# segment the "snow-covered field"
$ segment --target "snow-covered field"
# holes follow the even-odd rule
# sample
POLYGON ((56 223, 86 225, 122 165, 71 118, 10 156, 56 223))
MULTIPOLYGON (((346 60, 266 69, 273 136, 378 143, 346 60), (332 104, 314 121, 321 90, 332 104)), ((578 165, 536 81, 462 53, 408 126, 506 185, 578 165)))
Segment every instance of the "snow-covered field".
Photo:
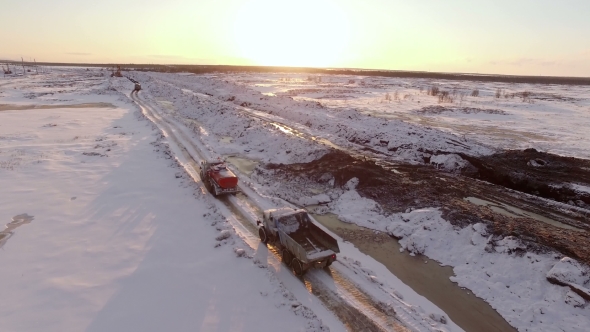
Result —
MULTIPOLYGON (((205 146, 224 155, 235 155, 264 162, 283 163, 306 162, 322 155, 322 140, 350 149, 367 146, 402 161, 420 163, 425 156, 436 162, 442 155, 433 155, 437 150, 482 155, 489 154, 502 148, 534 148, 588 159, 584 127, 589 119, 588 100, 582 87, 549 87, 551 94, 539 86, 514 85, 510 88, 489 83, 456 83, 457 91, 479 89, 479 97, 464 96, 461 103, 440 103, 425 92, 434 84, 439 86, 450 83, 415 80, 403 83, 406 88, 415 89, 413 97, 395 99, 395 79, 337 77, 323 77, 321 84, 311 83, 303 76, 291 75, 288 81, 281 75, 186 75, 152 73, 138 74, 156 103, 160 103, 169 115, 177 118, 202 135, 205 146), (350 95, 331 96, 326 91, 348 85, 352 86, 350 95), (298 85, 314 91, 287 92, 298 85), (526 97, 510 94, 522 91, 532 91, 526 97), (500 99, 493 95, 496 88, 502 88, 500 99), (381 96, 388 92, 392 98, 391 102, 381 96), (389 80, 389 84, 376 85, 379 80, 389 80), (366 98, 366 108, 360 108, 362 98, 366 98), (374 91, 362 91, 369 84, 374 91), (301 94, 318 93, 304 98, 301 94)), ((384 216, 377 203, 359 196, 352 185, 349 191, 338 190, 290 201, 302 204, 331 203, 327 206, 343 220, 398 236, 403 248, 414 254, 423 254, 453 268, 456 275, 453 280, 488 302, 508 321, 520 331, 583 331, 590 322, 586 301, 569 288, 551 284, 547 279, 548 273, 563 257, 555 253, 517 255, 522 246, 517 239, 492 237, 482 224, 458 230, 444 220, 437 209, 408 211, 404 214, 384 216)), ((265 194, 288 198, 301 194, 279 184, 253 181, 250 185, 265 194)), ((452 154, 439 162, 460 166, 462 159, 452 154)), ((577 281, 578 288, 587 289, 589 281, 585 271, 577 281)))
POLYGON ((396 119, 441 129, 495 147, 507 149, 535 148, 540 150, 563 155, 590 158, 590 142, 586 132, 590 125, 590 94, 586 86, 574 86, 461 81, 346 76, 342 75, 320 76, 285 74, 250 74, 246 75, 229 75, 219 78, 268 95, 291 97, 296 100, 319 102, 330 109, 355 109, 365 114, 385 118, 396 119), (448 93, 448 97, 443 99, 427 94, 433 87, 448 93), (477 96, 471 95, 477 90, 477 96))
POLYGON ((331 146, 357 152, 367 147, 392 159, 410 163, 434 163, 452 171, 464 162, 456 153, 487 156, 501 148, 532 147, 557 153, 587 158, 590 150, 583 127, 590 127, 590 104, 586 91, 577 87, 549 87, 550 92, 534 86, 330 76, 315 83, 300 75, 188 75, 153 73, 129 73, 142 83, 143 92, 131 97, 132 84, 124 78, 107 78, 99 71, 55 67, 49 74, 0 79, 0 214, 6 221, 6 229, 0 231, 0 282, 5 286, 0 312, 2 331, 162 331, 342 331, 351 328, 323 298, 327 296, 385 329, 392 324, 418 331, 461 331, 444 312, 401 282, 382 265, 347 243, 341 243, 340 261, 331 266, 331 276, 324 271, 311 271, 301 283, 238 219, 229 204, 251 223, 256 219, 254 204, 260 209, 291 203, 304 204, 324 203, 343 220, 399 237, 403 249, 454 267, 454 281, 485 300, 519 331, 584 331, 590 324, 589 306, 579 293, 590 292, 588 268, 553 253, 517 255, 520 243, 512 238, 494 238, 480 223, 460 230, 443 219, 438 209, 424 209, 386 216, 374 201, 358 195, 355 182, 315 196, 289 199, 304 194, 236 168, 247 201, 232 196, 223 203, 207 195, 191 165, 200 157, 234 156, 261 163, 305 163, 323 156, 331 146), (434 85, 449 91, 455 102, 439 102, 425 92, 434 85), (479 88, 480 97, 460 96, 479 88), (546 276, 551 277, 570 288, 549 283, 546 276), (317 285, 321 294, 318 298, 312 290, 317 285), (517 93, 523 91, 532 91, 525 98, 517 93), (501 99, 492 95, 501 87, 501 99))
MULTIPOLYGON (((402 249, 409 251, 411 255, 422 254, 445 265, 453 266, 456 276, 451 278, 461 286, 472 290, 474 294, 490 303, 509 323, 522 331, 585 331, 590 321, 590 316, 584 299, 568 288, 552 284, 546 278, 554 266, 558 266, 562 256, 556 253, 529 253, 518 255, 527 248, 516 237, 508 236, 500 239, 489 232, 484 224, 479 223, 460 229, 454 227, 442 218, 441 212, 437 209, 422 209, 392 215, 385 217, 379 213, 378 204, 371 200, 360 196, 354 189, 354 180, 348 190, 331 204, 332 211, 338 214, 343 220, 356 223, 365 227, 385 232, 399 238, 402 249)), ((589 296, 590 268, 573 268, 565 266, 564 274, 574 276, 563 278, 582 288, 589 296)))
POLYGON ((176 164, 164 140, 126 96, 114 90, 107 78, 93 76, 79 70, 53 69, 50 74, 20 78, 0 79, 1 88, 0 105, 28 105, 17 110, 1 110, 0 116, 0 215, 5 220, 0 235, 0 282, 3 286, 0 316, 1 331, 298 331, 343 330, 342 326, 334 316, 316 303, 321 320, 295 297, 270 270, 253 263, 255 253, 236 234, 208 197, 201 192, 176 164), (104 105, 71 106, 80 103, 92 104, 100 102, 104 105))

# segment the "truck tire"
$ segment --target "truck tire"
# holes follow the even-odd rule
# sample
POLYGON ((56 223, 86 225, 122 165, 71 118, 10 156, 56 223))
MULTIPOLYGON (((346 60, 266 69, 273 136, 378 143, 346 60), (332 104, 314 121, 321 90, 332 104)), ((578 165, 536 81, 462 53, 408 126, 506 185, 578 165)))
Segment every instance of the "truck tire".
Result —
POLYGON ((282 261, 289 267, 291 267, 292 263, 292 259, 293 259, 292 255, 287 249, 283 249, 282 256, 282 261))
POLYGON ((215 188, 213 184, 212 182, 211 184, 211 180, 210 180, 206 182, 207 184, 207 188, 210 193, 214 196, 217 196, 217 193, 215 192, 215 188))
POLYGON ((304 275, 306 271, 306 270, 303 269, 303 265, 297 258, 293 258, 291 263, 293 271, 294 272, 296 276, 300 277, 304 275))
POLYGON ((259 236, 262 243, 267 244, 268 242, 268 238, 265 227, 260 227, 259 230, 259 236))

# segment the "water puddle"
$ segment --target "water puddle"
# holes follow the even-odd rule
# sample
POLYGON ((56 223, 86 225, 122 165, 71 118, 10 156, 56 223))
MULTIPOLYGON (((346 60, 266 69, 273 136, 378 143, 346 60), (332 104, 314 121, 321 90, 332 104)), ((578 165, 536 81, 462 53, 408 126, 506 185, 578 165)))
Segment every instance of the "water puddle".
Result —
POLYGON ((305 134, 295 129, 279 123, 272 122, 269 123, 278 129, 285 134, 294 136, 305 139, 307 136, 312 140, 322 144, 338 150, 345 151, 345 149, 323 138, 316 137, 305 134))
POLYGON ((302 138, 305 138, 303 134, 300 132, 292 128, 285 126, 284 125, 272 122, 271 124, 284 133, 288 135, 291 135, 302 138))
POLYGON ((232 137, 224 136, 225 137, 221 137, 219 141, 222 143, 228 144, 232 143, 232 137))
POLYGON ((540 221, 563 229, 567 229, 577 231, 584 231, 582 229, 559 222, 541 215, 527 211, 521 209, 504 203, 498 202, 494 202, 474 197, 467 197, 463 199, 476 205, 489 207, 492 211, 509 217, 520 218, 526 217, 540 221))
POLYGON ((174 106, 173 102, 166 100, 159 99, 155 101, 157 102, 157 103, 166 109, 170 111, 174 111, 174 106))
POLYGON ((241 172, 249 176, 253 171, 259 164, 259 162, 254 160, 233 156, 226 156, 225 160, 235 166, 241 172))
POLYGON ((113 104, 100 102, 98 103, 86 103, 63 105, 20 105, 4 104, 0 104, 0 111, 19 110, 47 109, 82 108, 117 108, 113 104))
POLYGON ((461 288, 454 283, 448 278, 454 275, 451 267, 440 266, 437 262, 422 256, 413 257, 406 253, 400 252, 400 245, 396 240, 382 233, 376 233, 371 230, 360 227, 354 224, 346 223, 339 220, 337 215, 331 214, 320 215, 312 214, 315 219, 331 231, 350 242, 363 253, 373 258, 382 264, 404 283, 410 287, 419 294, 425 297, 447 313, 452 320, 466 331, 515 331, 490 305, 467 290, 461 288))
POLYGON ((27 224, 33 221, 34 217, 29 215, 25 213, 26 214, 21 214, 13 217, 11 222, 6 225, 6 229, 0 232, 0 247, 1 249, 14 234, 14 230, 18 227, 22 225, 27 224))

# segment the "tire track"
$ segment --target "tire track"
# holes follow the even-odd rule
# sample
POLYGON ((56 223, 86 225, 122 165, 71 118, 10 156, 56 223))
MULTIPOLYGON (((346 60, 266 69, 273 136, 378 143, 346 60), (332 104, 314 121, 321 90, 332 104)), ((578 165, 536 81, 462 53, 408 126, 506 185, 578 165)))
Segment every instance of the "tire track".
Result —
MULTIPOLYGON (((372 332, 391 331, 409 331, 397 318, 377 309, 377 303, 362 291, 358 290, 358 286, 332 268, 328 274, 324 271, 312 271, 300 279, 309 291, 314 295, 345 324, 349 331, 368 331, 372 332), (328 286, 323 278, 329 278, 333 285, 328 286)), ((150 105, 142 100, 137 92, 131 92, 131 99, 138 104, 148 119, 154 123, 178 148, 183 155, 189 162, 187 166, 193 169, 189 171, 197 183, 199 161, 205 159, 200 148, 195 145, 193 139, 189 137, 173 123, 164 117, 150 105), (189 151, 183 142, 188 144, 193 153, 189 151)), ((230 197, 222 197, 217 200, 225 205, 245 230, 256 236, 257 228, 242 211, 240 206, 230 197)), ((244 201, 251 206, 257 205, 244 194, 239 194, 236 198, 244 201)), ((281 259, 280 252, 275 248, 268 245, 268 249, 280 263, 281 259)), ((208 193, 201 181, 200 183, 201 192, 208 193)))

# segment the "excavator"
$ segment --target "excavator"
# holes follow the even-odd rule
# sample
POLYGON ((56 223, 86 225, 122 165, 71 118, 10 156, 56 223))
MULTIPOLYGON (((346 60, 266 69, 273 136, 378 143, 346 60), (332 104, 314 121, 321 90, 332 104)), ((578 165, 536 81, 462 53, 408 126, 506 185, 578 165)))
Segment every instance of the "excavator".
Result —
POLYGON ((116 71, 115 72, 113 68, 113 71, 111 75, 111 77, 123 77, 122 73, 121 75, 121 69, 119 64, 116 71))

